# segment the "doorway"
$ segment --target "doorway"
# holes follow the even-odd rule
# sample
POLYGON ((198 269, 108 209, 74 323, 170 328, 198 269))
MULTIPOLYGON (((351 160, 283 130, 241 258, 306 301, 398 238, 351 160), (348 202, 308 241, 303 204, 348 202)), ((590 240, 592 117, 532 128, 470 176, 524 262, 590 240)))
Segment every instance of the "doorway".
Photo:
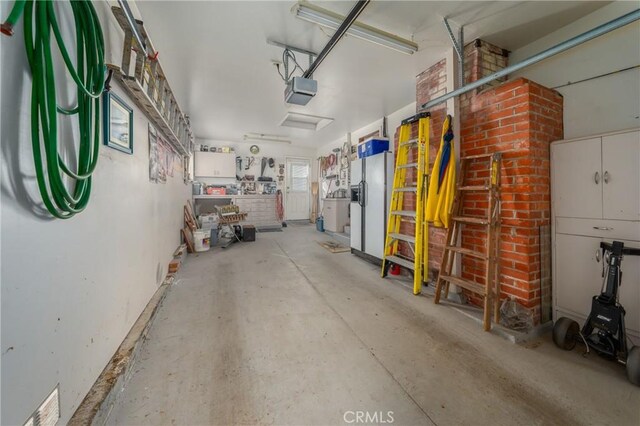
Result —
POLYGON ((309 219, 310 183, 310 160, 301 158, 286 158, 286 166, 285 215, 285 220, 298 220, 309 219))

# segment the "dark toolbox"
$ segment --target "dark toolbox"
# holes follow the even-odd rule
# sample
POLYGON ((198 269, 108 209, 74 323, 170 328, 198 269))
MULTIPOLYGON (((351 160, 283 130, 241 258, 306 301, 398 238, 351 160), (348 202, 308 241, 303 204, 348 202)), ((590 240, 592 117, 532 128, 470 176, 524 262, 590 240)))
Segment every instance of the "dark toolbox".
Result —
POLYGON ((254 241, 255 241, 256 231, 255 226, 253 225, 244 225, 242 231, 242 239, 247 242, 254 241))

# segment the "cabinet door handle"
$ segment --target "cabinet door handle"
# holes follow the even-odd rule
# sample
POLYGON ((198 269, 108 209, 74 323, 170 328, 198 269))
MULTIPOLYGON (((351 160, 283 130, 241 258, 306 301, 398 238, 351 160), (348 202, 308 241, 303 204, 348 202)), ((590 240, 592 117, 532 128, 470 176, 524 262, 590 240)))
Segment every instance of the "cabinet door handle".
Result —
POLYGON ((595 172, 594 179, 595 183, 598 184, 599 184, 600 178, 599 172, 595 172))
POLYGON ((604 183, 608 183, 609 179, 609 172, 607 171, 605 171, 603 175, 603 179, 604 183))
POLYGON ((597 230, 610 231, 614 229, 610 227, 609 227, 594 226, 593 229, 597 230))
POLYGON ((599 248, 596 252, 596 261, 599 263, 601 259, 601 251, 599 248))

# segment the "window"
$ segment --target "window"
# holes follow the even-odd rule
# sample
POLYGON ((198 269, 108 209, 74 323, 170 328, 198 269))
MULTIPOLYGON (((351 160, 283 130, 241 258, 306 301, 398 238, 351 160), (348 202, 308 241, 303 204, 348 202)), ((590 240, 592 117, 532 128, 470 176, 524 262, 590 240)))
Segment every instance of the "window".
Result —
POLYGON ((307 163, 291 163, 290 177, 291 181, 291 186, 290 191, 303 192, 308 191, 309 185, 309 167, 307 163))

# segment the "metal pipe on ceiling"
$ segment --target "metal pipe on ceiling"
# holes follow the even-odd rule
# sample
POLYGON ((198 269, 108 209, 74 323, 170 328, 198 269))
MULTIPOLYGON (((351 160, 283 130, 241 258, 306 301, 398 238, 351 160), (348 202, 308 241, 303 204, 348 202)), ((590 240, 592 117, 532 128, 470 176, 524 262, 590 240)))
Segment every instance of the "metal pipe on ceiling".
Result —
POLYGON ((528 58, 518 63, 507 67, 497 72, 430 101, 420 106, 420 109, 427 109, 444 102, 451 98, 461 95, 477 88, 492 81, 519 70, 537 63, 543 60, 617 29, 636 21, 640 19, 640 8, 631 12, 554 46, 528 58))
POLYGON ((311 78, 311 77, 315 71, 341 38, 342 38, 352 24, 353 24, 364 9, 370 2, 370 0, 359 0, 336 31, 329 41, 318 55, 318 56, 305 72, 302 78, 311 78))

